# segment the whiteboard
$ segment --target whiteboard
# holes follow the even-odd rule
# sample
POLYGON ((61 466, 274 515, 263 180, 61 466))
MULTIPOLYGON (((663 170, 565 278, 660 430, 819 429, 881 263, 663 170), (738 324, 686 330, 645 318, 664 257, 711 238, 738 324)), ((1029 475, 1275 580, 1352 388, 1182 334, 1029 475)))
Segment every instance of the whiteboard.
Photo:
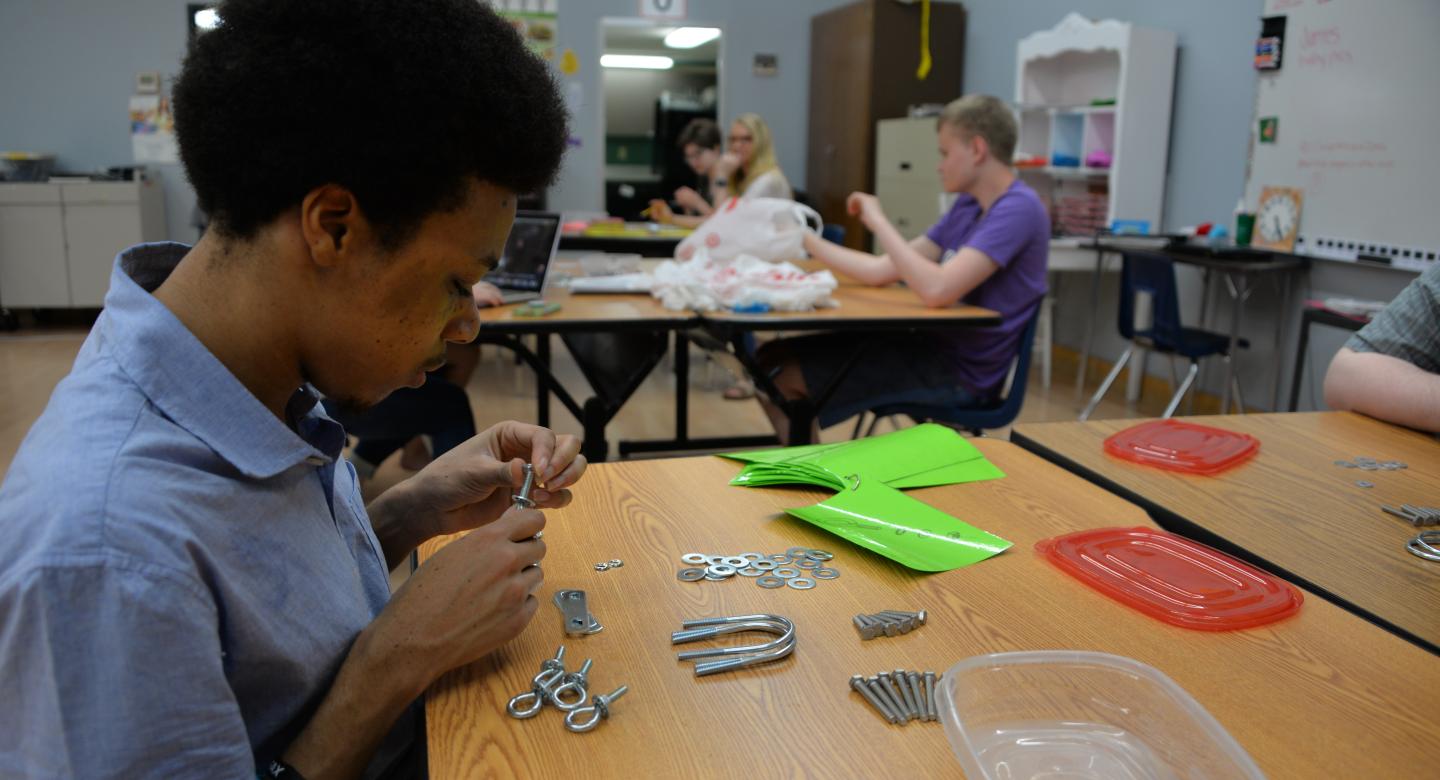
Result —
POLYGON ((1258 85, 1245 194, 1247 207, 1254 211, 1264 186, 1294 186, 1304 191, 1297 253, 1352 260, 1360 253, 1390 257, 1394 266, 1422 270, 1440 256, 1440 76, 1440 0, 1264 0, 1264 16, 1284 15, 1287 19, 1280 71, 1258 71, 1258 85), (1260 143, 1258 121, 1270 117, 1279 119, 1275 143, 1260 143))

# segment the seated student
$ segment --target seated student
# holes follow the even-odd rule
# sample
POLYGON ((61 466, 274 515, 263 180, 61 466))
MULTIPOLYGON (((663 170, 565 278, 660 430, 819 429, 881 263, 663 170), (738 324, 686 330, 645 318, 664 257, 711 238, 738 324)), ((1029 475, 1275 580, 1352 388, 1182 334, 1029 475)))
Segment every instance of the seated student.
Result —
POLYGON ((779 167, 774 150, 771 131, 762 118, 755 113, 745 113, 736 118, 730 128, 727 153, 721 156, 712 170, 711 186, 712 202, 718 205, 732 196, 793 199, 793 189, 779 167))
POLYGON ((1325 403, 1333 409, 1356 411, 1378 419, 1429 432, 1440 432, 1440 265, 1432 265, 1409 285, 1365 327, 1353 334, 1331 363, 1324 381, 1325 403))
POLYGON ((677 145, 681 148, 686 162, 697 175, 702 191, 684 185, 675 191, 674 199, 687 213, 676 215, 664 200, 656 199, 649 203, 652 218, 658 222, 692 228, 702 223, 713 211, 713 203, 709 197, 711 173, 720 156, 721 137, 718 126, 714 121, 706 118, 696 118, 686 125, 677 140, 677 145))
MULTIPOLYGON (((788 399, 811 397, 827 388, 858 348, 865 350, 819 412, 819 424, 826 427, 877 405, 906 402, 955 406, 984 405, 996 397, 1019 347, 1019 338, 1045 294, 1050 227, 1045 207, 1035 192, 1015 175, 1010 166, 1018 129, 1010 107, 995 97, 972 94, 947 104, 937 123, 940 158, 937 168, 944 191, 959 194, 953 206, 926 234, 907 242, 888 220, 874 195, 854 192, 846 202, 851 213, 859 216, 886 252, 876 256, 842 247, 807 233, 806 250, 832 269, 874 286, 904 281, 926 306, 945 307, 961 302, 1000 311, 1002 323, 996 327, 913 334, 837 333, 778 340, 763 345, 756 356, 788 399)), ((781 409, 761 398, 781 440, 788 438, 789 424, 781 409)))
POLYGON ((198 245, 144 244, 119 253, 102 313, 73 366, 20 448, 0 491, 0 775, 32 777, 356 777, 368 771, 413 772, 416 698, 442 673, 482 657, 520 633, 537 610, 545 517, 538 509, 511 509, 523 462, 533 463, 542 487, 531 494, 541 507, 562 507, 585 468, 578 441, 532 425, 501 423, 471 439, 364 507, 352 468, 339 457, 346 435, 317 402, 317 393, 363 407, 403 385, 418 386, 450 343, 473 340, 479 322, 471 289, 502 252, 520 194, 550 182, 566 145, 565 109, 546 67, 487 5, 468 0, 230 0, 219 7, 223 24, 195 40, 174 87, 178 143, 186 173, 212 223, 198 245), (421 566, 392 598, 386 572, 425 539, 470 530, 421 566))

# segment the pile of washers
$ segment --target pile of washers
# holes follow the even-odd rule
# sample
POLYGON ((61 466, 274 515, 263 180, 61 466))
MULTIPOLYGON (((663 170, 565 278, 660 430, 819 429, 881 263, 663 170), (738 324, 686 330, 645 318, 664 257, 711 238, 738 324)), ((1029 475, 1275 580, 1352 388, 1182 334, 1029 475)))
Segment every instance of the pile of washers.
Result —
POLYGON ((690 566, 677 571, 677 579, 693 583, 701 580, 722 581, 737 575, 754 578, 759 587, 769 589, 788 587, 800 590, 814 589, 818 580, 839 578, 840 570, 826 564, 834 558, 832 553, 822 550, 795 546, 782 553, 767 555, 751 552, 730 556, 686 553, 679 559, 690 566))
POLYGON ((883 718, 892 724, 906 725, 911 720, 938 721, 935 691, 937 673, 929 671, 920 672, 898 669, 893 672, 881 672, 874 676, 853 675, 850 681, 850 687, 862 695, 883 718))

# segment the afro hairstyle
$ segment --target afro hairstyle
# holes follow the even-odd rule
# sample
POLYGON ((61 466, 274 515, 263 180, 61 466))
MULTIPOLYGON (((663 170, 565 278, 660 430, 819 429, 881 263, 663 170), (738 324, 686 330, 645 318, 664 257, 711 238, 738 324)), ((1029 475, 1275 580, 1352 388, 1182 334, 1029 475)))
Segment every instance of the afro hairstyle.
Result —
POLYGON ((185 171, 214 227, 223 236, 247 240, 316 187, 333 183, 350 189, 388 250, 405 244, 427 215, 460 207, 472 178, 522 194, 538 191, 553 181, 566 146, 566 111, 548 67, 526 47, 513 27, 477 0, 227 0, 218 9, 222 24, 196 39, 173 89, 176 131, 185 171))

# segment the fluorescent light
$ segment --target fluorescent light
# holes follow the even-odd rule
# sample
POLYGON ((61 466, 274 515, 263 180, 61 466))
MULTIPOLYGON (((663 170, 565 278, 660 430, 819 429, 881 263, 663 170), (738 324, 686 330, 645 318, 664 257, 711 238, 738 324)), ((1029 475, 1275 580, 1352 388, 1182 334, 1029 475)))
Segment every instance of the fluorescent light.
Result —
POLYGON ((220 25, 221 19, 216 9, 212 8, 206 8, 196 12, 194 18, 195 25, 200 29, 207 30, 211 30, 215 29, 220 25))
POLYGON ((604 54, 601 58, 601 67, 614 68, 652 69, 660 70, 671 69, 674 64, 673 58, 662 56, 604 54))
POLYGON ((664 39, 665 47, 680 49, 688 49, 696 47, 716 39, 721 36, 721 30, 717 28, 703 27, 680 27, 669 33, 664 39))

